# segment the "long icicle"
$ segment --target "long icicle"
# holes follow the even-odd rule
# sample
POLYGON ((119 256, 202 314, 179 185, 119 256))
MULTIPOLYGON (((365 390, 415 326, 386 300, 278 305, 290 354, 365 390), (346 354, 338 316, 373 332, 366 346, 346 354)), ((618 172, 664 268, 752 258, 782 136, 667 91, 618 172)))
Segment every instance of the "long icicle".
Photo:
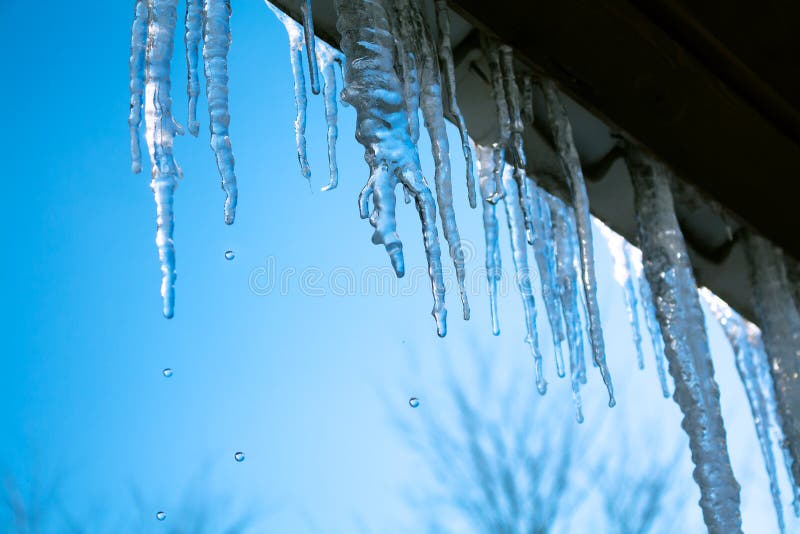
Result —
POLYGON ((294 123, 298 160, 302 176, 310 183, 311 177, 311 170, 308 162, 306 136, 305 138, 307 100, 305 78, 302 63, 303 37, 302 29, 293 19, 271 4, 269 0, 265 0, 265 4, 269 7, 286 29, 289 38, 290 60, 293 79, 293 87, 296 116, 294 123))
POLYGON ((184 41, 185 45, 187 68, 187 80, 188 114, 187 128, 190 134, 197 137, 199 133, 199 124, 196 117, 197 103, 200 91, 200 83, 198 71, 199 61, 199 49, 202 36, 203 0, 187 0, 186 5, 184 41))
POLYGON ((569 361, 572 392, 576 413, 576 418, 579 423, 583 422, 582 403, 580 392, 580 383, 585 381, 585 372, 583 338, 583 330, 581 322, 578 283, 578 276, 576 268, 577 259, 573 244, 573 236, 575 232, 574 220, 569 208, 560 200, 548 195, 546 198, 550 209, 554 240, 559 293, 561 303, 570 355, 569 361))
POLYGON ((666 374, 663 337, 661 333, 661 329, 656 317, 656 311, 649 283, 642 272, 643 266, 641 259, 641 254, 632 260, 635 275, 638 279, 638 285, 640 300, 642 304, 646 327, 647 327, 654 355, 655 365, 662 393, 665 399, 671 396, 666 374))
POLYGON ((604 224, 598 221, 596 223, 606 241, 610 253, 612 257, 614 268, 614 278, 623 290, 627 313, 636 352, 638 369, 644 369, 644 359, 642 345, 642 340, 638 317, 638 301, 633 281, 632 266, 628 244, 623 237, 612 230, 604 224))
POLYGON ((581 273, 588 315, 589 331, 594 361, 599 369, 609 394, 609 407, 616 404, 611 376, 607 367, 604 343, 597 292, 590 213, 588 196, 579 158, 572 134, 572 129, 564 106, 560 99, 554 82, 550 80, 542 80, 541 85, 546 102, 548 117, 552 127, 558 152, 569 186, 575 211, 581 266, 581 273))
POLYGON ((152 178, 151 185, 157 208, 157 226, 156 241, 162 274, 161 293, 163 304, 163 315, 170 319, 174 314, 175 288, 175 253, 173 241, 173 196, 180 170, 173 156, 173 139, 176 134, 181 134, 182 130, 174 120, 171 112, 170 79, 170 63, 173 51, 173 40, 177 16, 176 8, 177 0, 149 0, 149 20, 146 59, 145 110, 146 138, 152 164, 152 178))
POLYGON ((326 191, 336 188, 338 184, 338 167, 336 157, 336 144, 338 137, 338 120, 337 89, 335 71, 335 65, 343 62, 340 52, 323 42, 318 42, 316 48, 317 59, 322 75, 323 84, 322 90, 327 130, 327 142, 329 169, 329 182, 320 189, 326 191))
POLYGON ((481 34, 481 45, 486 58, 490 74, 492 97, 495 103, 498 123, 497 139, 493 145, 494 179, 497 188, 494 194, 486 199, 494 204, 503 198, 502 175, 506 162, 506 148, 509 142, 511 134, 511 126, 501 72, 499 51, 495 42, 485 34, 481 34))
POLYGON ((665 343, 670 372, 675 382, 675 398, 684 416, 682 425, 688 436, 694 464, 694 477, 700 488, 701 496, 700 502, 706 526, 711 534, 728 534, 741 532, 739 485, 734 477, 727 450, 725 429, 721 413, 718 385, 714 379, 714 371, 696 285, 685 244, 674 210, 667 169, 631 145, 626 152, 626 159, 633 186, 639 238, 644 260, 644 271, 653 291, 653 300, 665 343))
POLYGON ((499 229, 496 213, 496 204, 490 202, 486 199, 491 197, 497 190, 494 180, 494 163, 492 147, 476 146, 475 151, 478 157, 479 184, 483 209, 483 223, 486 248, 485 255, 485 264, 488 286, 492 332, 496 336, 500 334, 500 329, 497 303, 498 285, 502 275, 500 250, 498 240, 499 229))
POLYGON ((311 90, 314 95, 318 95, 320 91, 319 72, 317 64, 317 57, 315 51, 315 46, 316 42, 315 35, 311 0, 301 0, 300 6, 302 15, 305 46, 306 53, 309 69, 309 75, 311 90))
POLYGON ((234 161, 229 134, 230 116, 228 98, 228 81, 227 58, 231 43, 230 23, 231 11, 230 0, 204 0, 203 54, 206 82, 206 92, 209 112, 211 137, 210 145, 215 154, 217 165, 221 178, 221 186, 226 195, 224 207, 224 220, 227 225, 234 222, 238 196, 238 191, 234 167, 234 161))
POLYGON ((434 51, 434 44, 418 6, 409 0, 396 0, 393 4, 400 21, 401 33, 400 37, 406 50, 414 50, 420 89, 419 104, 424 120, 425 127, 429 135, 435 167, 434 180, 441 222, 444 236, 449 246, 449 253, 454 265, 461 299, 464 319, 469 319, 470 311, 465 285, 466 276, 463 253, 453 205, 449 146, 442 104, 441 76, 434 51))
POLYGON ((788 281, 782 252, 763 238, 748 233, 746 243, 753 303, 770 363, 778 409, 784 434, 792 459, 793 484, 800 484, 800 415, 797 411, 800 404, 800 315, 795 304, 788 281))
POLYGON ((469 205, 473 209, 477 207, 473 156, 466 124, 457 101, 455 71, 450 32, 449 14, 446 0, 435 0, 436 19, 439 37, 438 55, 443 74, 445 92, 445 110, 446 116, 459 130, 466 167, 466 179, 469 205))
POLYGON ((746 392, 770 486, 770 491, 776 513, 780 533, 785 532, 785 525, 778 481, 776 463, 773 452, 770 431, 770 417, 768 403, 772 401, 770 393, 763 389, 761 379, 761 367, 768 371, 767 355, 754 344, 755 336, 748 336, 748 323, 723 301, 706 288, 702 288, 698 291, 707 304, 709 309, 724 331, 734 353, 736 368, 746 392))
POLYGON ((423 237, 434 299, 433 315, 437 325, 437 334, 442 337, 446 334, 446 310, 444 306, 445 293, 436 220, 436 203, 422 175, 417 150, 410 137, 402 84, 395 71, 395 37, 390 30, 387 13, 392 10, 387 0, 336 0, 337 28, 341 35, 341 47, 346 59, 344 100, 356 108, 357 118, 356 138, 365 147, 365 157, 371 172, 368 183, 362 191, 359 204, 362 217, 368 217, 374 229, 373 243, 384 245, 398 276, 404 275, 402 244, 396 232, 396 223, 394 213, 396 201, 394 189, 399 181, 414 198, 422 223, 423 237), (374 210, 369 214, 368 201, 372 197, 374 210))
POLYGON ((539 188, 535 183, 528 184, 529 201, 532 208, 534 231, 534 241, 533 246, 541 283, 543 297, 553 339, 554 356, 558 377, 565 377, 564 359, 561 346, 565 336, 564 332, 562 307, 559 297, 558 279, 550 208, 545 196, 549 194, 539 188))
POLYGON ((514 168, 508 164, 503 172, 504 203, 511 240, 512 253, 516 274, 517 283, 522 299, 525 316, 526 332, 525 342, 529 344, 534 361, 537 388, 540 394, 545 394, 547 389, 547 383, 544 379, 542 365, 542 357, 539 349, 536 325, 537 315, 531 281, 531 271, 528 264, 527 255, 527 243, 524 231, 524 216, 520 204, 520 192, 514 176, 514 168))
POLYGON ((148 34, 148 3, 144 0, 137 0, 134 6, 134 17, 131 32, 131 44, 129 64, 130 82, 130 109, 128 121, 130 132, 131 158, 131 168, 133 173, 137 174, 141 172, 142 167, 139 135, 142 119, 142 114, 144 102, 145 80, 145 59, 148 34))

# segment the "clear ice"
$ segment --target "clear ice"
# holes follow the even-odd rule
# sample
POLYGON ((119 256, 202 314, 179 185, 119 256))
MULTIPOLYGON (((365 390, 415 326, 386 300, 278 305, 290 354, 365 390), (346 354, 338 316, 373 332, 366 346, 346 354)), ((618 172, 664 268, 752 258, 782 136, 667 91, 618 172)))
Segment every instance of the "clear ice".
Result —
POLYGON ((734 477, 727 450, 725 430, 720 409, 719 390, 716 382, 696 285, 686 248, 674 210, 667 169, 634 147, 628 147, 626 159, 633 186, 639 238, 644 260, 644 272, 650 284, 657 317, 664 337, 669 370, 675 382, 674 398, 684 415, 682 426, 688 435, 694 465, 694 477, 700 488, 701 495, 700 504, 706 524, 711 534, 726 534, 741 532, 739 485, 734 477))
POLYGON ((315 51, 315 46, 316 42, 315 35, 311 0, 301 0, 300 5, 302 16, 305 48, 309 69, 309 75, 311 90, 314 95, 318 95, 320 91, 319 72, 317 64, 317 57, 315 51))
POLYGON ((494 151, 493 147, 476 146, 475 151, 478 157, 479 184, 483 210, 483 220, 485 243, 485 264, 490 305, 490 312, 492 327, 492 333, 496 336, 500 334, 500 329, 497 302, 498 283, 502 277, 501 260, 498 239, 499 226, 496 214, 496 204, 488 201, 497 190, 494 180, 494 151))
POLYGON ((555 83, 550 80, 542 80, 541 85, 545 99, 549 121, 553 130, 556 146, 569 187, 575 212, 580 256, 581 274, 588 317, 590 338, 594 361, 599 369, 609 394, 609 407, 616 405, 612 380, 606 362, 604 343, 597 293, 591 224, 588 196, 579 158, 572 134, 572 130, 566 110, 560 99, 555 83))
POLYGON ((770 426, 771 422, 770 405, 775 405, 771 390, 772 384, 765 384, 763 378, 768 372, 769 367, 757 327, 746 321, 723 301, 706 288, 702 288, 698 291, 708 305, 709 309, 724 331, 734 352, 736 368, 746 392, 769 482, 771 495, 775 509, 780 532, 785 532, 785 526, 778 482, 776 463, 773 452, 770 426))
POLYGON ((792 459, 792 475, 794 485, 800 485, 800 415, 796 411, 800 405, 800 313, 795 305, 787 275, 782 251, 764 239, 753 234, 747 234, 746 244, 754 308, 760 326, 773 380, 778 412, 786 442, 792 459))
POLYGON ((368 218, 375 231, 372 238, 373 243, 384 245, 397 275, 402 277, 405 272, 401 241, 396 231, 395 209, 396 205, 395 189, 398 183, 403 185, 414 199, 422 224, 423 238, 434 300, 433 315, 436 321, 438 336, 446 335, 446 310, 444 304, 445 293, 436 220, 436 203, 422 175, 417 149, 410 135, 403 85, 395 69, 395 38, 390 29, 391 2, 383 0, 336 0, 337 28, 341 35, 341 47, 346 59, 345 72, 345 87, 341 98, 356 109, 356 140, 365 147, 365 159, 370 168, 370 176, 359 197, 361 218, 368 218), (368 204, 372 198, 372 211, 368 204))

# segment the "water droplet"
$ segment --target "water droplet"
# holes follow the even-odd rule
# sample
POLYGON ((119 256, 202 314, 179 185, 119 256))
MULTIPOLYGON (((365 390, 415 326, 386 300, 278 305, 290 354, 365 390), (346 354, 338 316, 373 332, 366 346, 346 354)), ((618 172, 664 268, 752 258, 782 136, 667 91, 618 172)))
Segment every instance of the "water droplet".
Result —
POLYGON ((157 520, 162 521, 164 521, 166 517, 166 513, 163 511, 158 511, 156 514, 156 516, 157 520))
POLYGON ((233 260, 235 257, 235 253, 231 250, 227 250, 224 255, 226 260, 233 260))
POLYGON ((418 398, 414 397, 411 397, 409 400, 409 404, 412 408, 416 408, 418 407, 420 403, 418 398))
POLYGON ((243 452, 239 451, 234 454, 234 459, 238 462, 243 462, 245 458, 245 454, 243 452))
POLYGON ((163 376, 168 378, 172 376, 173 374, 173 370, 170 368, 166 368, 162 370, 162 374, 163 376))

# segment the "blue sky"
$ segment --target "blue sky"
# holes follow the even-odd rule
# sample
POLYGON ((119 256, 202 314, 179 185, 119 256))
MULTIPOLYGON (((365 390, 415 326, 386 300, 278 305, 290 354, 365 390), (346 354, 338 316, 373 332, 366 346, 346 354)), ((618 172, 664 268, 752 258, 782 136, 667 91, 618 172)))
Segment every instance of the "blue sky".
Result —
MULTIPOLYGON (((233 0, 233 46, 230 57, 231 132, 240 194, 236 224, 223 225, 223 194, 209 144, 204 98, 199 102, 200 138, 178 138, 175 154, 185 174, 176 192, 177 301, 174 320, 162 318, 155 236, 155 208, 147 174, 131 175, 127 126, 130 2, 93 2, 89 4, 4 2, 0 6, 0 27, 8 42, 0 98, 6 105, 0 141, 6 149, 7 217, 4 227, 3 326, 5 349, 0 363, 0 475, 15 479, 24 493, 55 484, 56 523, 67 515, 78 532, 161 532, 190 523, 199 506, 210 513, 209 525, 230 521, 248 509, 256 510, 253 531, 297 532, 419 531, 426 514, 408 505, 408 491, 424 491, 433 476, 393 421, 430 412, 444 418, 446 372, 469 375, 476 359, 486 359, 526 387, 534 389, 518 294, 513 289, 500 299, 501 337, 491 337, 486 291, 471 295, 472 320, 461 321, 455 291, 448 292, 449 328, 445 340, 436 338, 428 281, 409 275, 398 283, 402 294, 336 294, 327 283, 333 273, 356 273, 388 265, 384 250, 370 244, 371 226, 359 219, 356 198, 369 173, 355 139, 352 109, 340 109, 339 189, 323 194, 318 189, 328 181, 322 99, 310 98, 308 132, 313 188, 299 175, 292 128, 294 116, 286 34, 260 0, 233 0), (254 291, 252 280, 269 265, 291 277, 284 292, 254 291), (315 297, 308 273, 322 273, 315 297), (422 399, 417 411, 407 405, 411 395, 422 399), (247 455, 241 464, 232 459, 239 449, 247 455), (167 521, 155 521, 157 510, 167 511, 167 521), (175 369, 171 379, 160 375, 165 366, 175 369), (237 253, 234 261, 223 259, 228 248, 237 253)), ((674 401, 661 399, 650 352, 644 373, 637 370, 620 287, 613 280, 608 253, 599 235, 596 242, 601 308, 618 402, 596 448, 611 450, 619 439, 635 445, 644 472, 654 447, 653 431, 661 444, 685 441, 674 401)), ((764 532, 774 529, 774 518, 753 427, 729 348, 717 325, 708 321, 735 471, 741 484, 745 530, 764 532)), ((459 150, 452 157, 457 216, 472 272, 484 265, 481 212, 468 209, 459 150)), ((572 417, 568 383, 555 377, 544 311, 539 298, 539 329, 551 391, 534 400, 572 417)), ((425 266, 416 211, 409 205, 398 210, 408 272, 425 266)), ((172 71, 175 116, 186 122, 185 67, 180 36, 172 71)), ((584 394, 587 417, 605 417, 605 395, 597 371, 592 368, 584 394)), ((687 454, 681 459, 687 491, 694 491, 687 454)), ((688 525, 699 529, 699 510, 693 506, 686 512, 688 525)), ((507 234, 500 232, 505 266, 511 265, 507 234)), ((432 169, 424 141, 420 148, 424 167, 432 169)), ((10 518, 2 509, 0 525, 10 518)))

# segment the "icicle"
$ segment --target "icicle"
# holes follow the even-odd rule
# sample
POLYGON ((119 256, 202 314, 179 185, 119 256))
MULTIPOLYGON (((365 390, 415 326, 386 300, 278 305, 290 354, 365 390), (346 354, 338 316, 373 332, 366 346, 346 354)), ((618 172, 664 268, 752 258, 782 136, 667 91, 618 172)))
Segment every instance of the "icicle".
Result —
POLYGON ((226 195, 224 207, 224 220, 226 224, 234 223, 238 194, 234 165, 234 161, 228 129, 230 121, 228 101, 228 84, 227 55, 231 45, 230 23, 231 9, 229 0, 204 0, 203 35, 204 41, 203 54, 206 82, 206 93, 209 111, 211 138, 210 145, 215 154, 217 165, 221 178, 222 188, 226 195))
POLYGON ((316 48, 317 60, 322 73, 323 83, 322 89, 327 129, 327 135, 329 170, 329 183, 320 190, 326 191, 336 188, 338 184, 338 168, 336 158, 336 144, 338 136, 338 128, 337 123, 338 119, 336 78, 334 65, 342 62, 341 54, 324 42, 319 42, 316 48))
POLYGON ((586 305, 588 313, 589 331, 594 361, 598 367, 609 394, 609 407, 616 404, 611 376, 607 367, 597 292, 592 239, 591 220, 588 197, 579 158, 572 135, 572 131, 565 107, 561 101, 554 83, 550 80, 543 80, 541 84, 546 103, 548 116, 554 135, 557 148, 570 190, 575 211, 581 263, 581 271, 586 305))
POLYGON ((530 75, 523 76, 522 114, 523 119, 529 124, 533 124, 535 120, 533 108, 533 83, 530 75))
POLYGON ((181 127, 174 121, 171 111, 170 80, 170 62, 173 51, 173 40, 177 17, 176 8, 177 0, 149 0, 149 20, 146 59, 145 111, 146 139, 152 164, 152 179, 151 184, 157 207, 157 228, 156 241, 162 274, 161 293, 163 301, 163 315, 170 319, 174 314, 175 254, 173 240, 173 196, 180 171, 174 159, 172 150, 174 135, 183 133, 181 127))
POLYGON ((760 325, 770 364, 778 410, 783 430, 792 459, 793 484, 800 485, 800 415, 796 411, 800 405, 800 315, 795 305, 787 278, 782 252, 764 239, 748 233, 746 243, 754 308, 760 325))
POLYGON ((302 65, 303 33, 299 25, 282 11, 265 0, 266 5, 270 8, 284 26, 289 37, 290 59, 294 83, 294 98, 296 109, 296 116, 294 124, 298 158, 302 176, 310 183, 311 177, 311 171, 308 161, 305 135, 307 99, 306 95, 305 78, 302 65))
POLYGON ((319 72, 316 61, 317 57, 315 51, 315 41, 316 43, 313 19, 311 0, 301 0, 300 8, 302 13, 304 37, 306 53, 309 67, 309 76, 312 94, 316 95, 320 94, 319 72))
POLYGON ((433 312, 439 337, 446 335, 446 311, 444 305, 444 286, 436 221, 436 204, 422 175, 417 150, 409 135, 408 122, 401 83, 394 69, 394 37, 390 31, 387 19, 387 0, 336 0, 337 28, 341 35, 341 47, 346 59, 344 99, 356 109, 357 115, 356 139, 365 147, 365 158, 370 167, 371 175, 360 196, 359 202, 362 218, 368 217, 375 230, 372 242, 384 244, 398 277, 404 274, 402 244, 396 232, 394 188, 398 182, 402 183, 414 198, 422 222, 423 236, 434 300, 433 312), (372 196, 374 208, 372 214, 368 214, 368 201, 372 196))
POLYGON ((777 517, 780 533, 786 532, 777 477, 776 463, 773 453, 769 427, 770 419, 768 404, 772 400, 769 390, 764 390, 761 380, 762 368, 768 373, 768 366, 766 355, 752 342, 756 341, 755 336, 748 336, 748 327, 753 326, 748 324, 723 301, 706 288, 702 288, 698 291, 708 305, 712 314, 721 325, 732 347, 739 376, 745 388, 770 485, 770 490, 777 517))
MULTIPOLYGON (((409 0, 396 0, 393 4, 399 20, 400 38, 408 63, 416 60, 416 72, 419 77, 419 104, 430 139, 435 168, 434 180, 442 228, 455 269, 462 305, 464 319, 469 319, 470 311, 465 286, 465 269, 463 252, 453 206, 449 145, 444 118, 442 103, 441 76, 434 51, 434 44, 418 6, 409 0)), ((412 114, 417 115, 412 104, 406 106, 412 108, 412 114)), ((408 91, 404 87, 404 95, 408 91)))
POLYGON ((184 42, 186 51, 186 58, 188 73, 187 91, 188 99, 188 117, 187 128, 190 134, 197 137, 199 132, 199 124, 196 117, 197 101, 200 91, 200 87, 198 71, 199 60, 198 56, 200 41, 202 37, 203 0, 187 0, 186 5, 184 42))
POLYGON ((466 125, 457 102, 456 89, 455 69, 452 51, 448 10, 446 0, 435 0, 436 20, 440 39, 438 50, 439 60, 443 73, 445 91, 446 97, 444 106, 447 118, 458 127, 466 166, 466 179, 469 205, 474 209, 477 205, 476 198, 473 157, 466 125))
POLYGON ((695 464, 694 477, 701 490, 700 505, 710 534, 741 532, 739 488, 732 471, 726 445, 726 434, 720 410, 719 391, 714 376, 702 311, 690 262, 674 210, 667 169, 633 147, 629 147, 626 158, 633 185, 639 237, 644 259, 644 271, 653 291, 653 301, 665 341, 669 370, 675 382, 674 398, 684 415, 682 425, 689 437, 692 459, 695 464))
POLYGON ((636 276, 639 281, 639 289, 640 301, 642 304, 645 321, 649 334, 654 354, 656 368, 659 381, 664 398, 668 398, 670 394, 666 373, 664 357, 664 343, 660 326, 656 317, 656 311, 649 283, 646 277, 642 275, 642 262, 640 256, 633 264, 636 276))
POLYGON ((129 121, 131 152, 131 168, 133 173, 137 174, 141 172, 141 153, 139 137, 139 132, 142 120, 143 99, 145 86, 145 51, 147 43, 148 19, 148 6, 146 0, 137 0, 134 7, 134 17, 131 32, 131 48, 129 64, 130 78, 130 106, 129 121))
POLYGON ((570 355, 569 361, 570 367, 570 378, 577 422, 583 422, 582 403, 579 389, 581 382, 585 383, 585 370, 583 340, 583 330, 580 317, 580 309, 577 271, 575 266, 577 262, 573 241, 575 231, 573 217, 568 208, 560 200, 548 195, 546 199, 550 209, 552 223, 559 292, 561 303, 570 355))
POLYGON ((540 189, 534 182, 528 185, 529 199, 532 210, 535 237, 533 246, 542 288, 542 293, 553 339, 554 355, 558 377, 565 377, 565 372, 561 344, 564 339, 564 331, 561 304, 559 297, 559 289, 550 208, 545 196, 549 194, 540 189))
POLYGON ((497 296, 498 282, 502 277, 500 250, 498 240, 498 223, 496 215, 496 205, 485 200, 497 191, 497 187, 494 183, 494 164, 493 147, 475 146, 478 158, 479 183, 483 208, 483 216, 484 234, 486 246, 485 263, 488 286, 492 327, 492 333, 496 336, 500 334, 499 319, 497 305, 497 296))
POLYGON ((547 385, 543 375, 542 358, 539 348, 536 326, 537 315, 531 281, 531 273, 527 259, 527 244, 524 233, 524 218, 519 197, 520 192, 514 177, 514 169, 509 165, 503 170, 503 187, 505 191, 504 203, 511 240, 512 254, 515 268, 518 287, 522 298, 525 315, 527 335, 525 341, 529 344, 535 364, 536 383, 538 391, 542 395, 546 393, 547 385))
POLYGON ((637 358, 638 367, 644 370, 644 359, 642 347, 642 341, 638 317, 638 303, 633 281, 633 277, 629 246, 623 237, 612 230, 603 223, 595 221, 605 239, 612 257, 614 265, 614 277, 618 284, 623 288, 627 313, 632 332, 637 358))
POLYGON ((487 61, 491 79, 492 96, 494 100, 497 114, 498 126, 498 138, 493 145, 494 179, 497 188, 494 194, 486 199, 490 202, 495 203, 503 198, 502 175, 506 162, 506 147, 509 142, 511 134, 511 128, 505 92, 503 85, 499 54, 496 43, 484 34, 481 34, 481 44, 487 61))

